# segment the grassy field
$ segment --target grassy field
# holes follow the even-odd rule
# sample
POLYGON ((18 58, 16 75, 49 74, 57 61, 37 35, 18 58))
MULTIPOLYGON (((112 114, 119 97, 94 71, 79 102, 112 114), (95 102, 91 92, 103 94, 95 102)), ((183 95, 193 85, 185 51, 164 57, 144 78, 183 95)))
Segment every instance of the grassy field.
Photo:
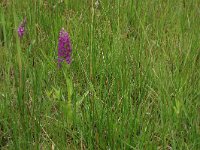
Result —
POLYGON ((164 149, 168 150, 175 149, 181 149, 196 150, 200 149, 200 0, 194 0, 72 0, 0 0, 0 121, 0 150, 17 149, 21 150, 36 149, 70 149, 103 149, 107 150, 124 149, 164 149), (69 33, 72 45, 72 63, 69 65, 63 61, 62 67, 58 68, 57 62, 58 52, 58 41, 59 33, 62 27, 69 33), (17 33, 17 28, 25 16, 27 20, 24 37, 20 39, 17 33))

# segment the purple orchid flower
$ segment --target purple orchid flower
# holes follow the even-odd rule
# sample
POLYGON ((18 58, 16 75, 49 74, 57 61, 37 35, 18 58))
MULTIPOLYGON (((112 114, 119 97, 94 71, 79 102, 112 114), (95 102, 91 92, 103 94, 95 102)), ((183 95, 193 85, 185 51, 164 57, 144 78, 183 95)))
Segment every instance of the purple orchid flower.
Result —
POLYGON ((65 28, 62 28, 59 34, 58 49, 58 66, 61 67, 61 62, 65 61, 64 60, 69 64, 71 63, 71 53, 72 51, 70 39, 68 33, 63 29, 65 28))
POLYGON ((25 31, 26 19, 25 17, 24 19, 21 23, 18 28, 18 35, 21 39, 23 36, 25 31))

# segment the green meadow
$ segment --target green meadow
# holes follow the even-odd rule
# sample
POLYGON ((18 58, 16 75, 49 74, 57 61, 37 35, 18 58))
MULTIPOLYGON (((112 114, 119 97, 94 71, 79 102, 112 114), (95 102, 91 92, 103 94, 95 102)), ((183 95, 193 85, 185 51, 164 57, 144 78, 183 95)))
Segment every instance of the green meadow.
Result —
POLYGON ((190 150, 200 150, 200 0, 54 0, 0 0, 0 149, 5 150, 49 150, 76 150, 127 150, 131 149, 136 150, 173 150, 177 149, 190 150), (58 68, 58 44, 59 32, 63 28, 68 32, 71 40, 72 48, 71 64, 62 63, 62 67, 58 68), (20 24, 26 16, 26 22, 24 36, 19 39, 17 31, 20 24))

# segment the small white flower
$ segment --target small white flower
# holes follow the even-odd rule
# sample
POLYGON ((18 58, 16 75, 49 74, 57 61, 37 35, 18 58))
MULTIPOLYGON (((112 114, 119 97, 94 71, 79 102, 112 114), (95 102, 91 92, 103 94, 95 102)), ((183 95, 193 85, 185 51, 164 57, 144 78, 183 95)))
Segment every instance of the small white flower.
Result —
POLYGON ((96 8, 98 8, 99 4, 99 0, 97 0, 95 3, 96 8))

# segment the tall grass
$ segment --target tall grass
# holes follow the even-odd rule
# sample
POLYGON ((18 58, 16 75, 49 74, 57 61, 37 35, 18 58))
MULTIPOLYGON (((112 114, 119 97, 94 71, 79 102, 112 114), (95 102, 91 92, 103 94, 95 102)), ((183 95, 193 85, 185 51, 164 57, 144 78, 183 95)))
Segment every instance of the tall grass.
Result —
POLYGON ((14 0, 1 2, 0 37, 0 116, 0 149, 200 149, 200 41, 200 4, 199 0, 188 1, 184 0, 153 1, 131 0, 127 1, 115 0, 109 1, 105 0, 91 1, 68 0, 55 2, 51 1, 14 0), (64 64, 60 70, 57 66, 57 55, 58 35, 62 26, 68 31, 71 38, 73 51, 71 65, 64 64), (17 35, 17 27, 26 15, 27 21, 25 36, 20 40, 17 35))

